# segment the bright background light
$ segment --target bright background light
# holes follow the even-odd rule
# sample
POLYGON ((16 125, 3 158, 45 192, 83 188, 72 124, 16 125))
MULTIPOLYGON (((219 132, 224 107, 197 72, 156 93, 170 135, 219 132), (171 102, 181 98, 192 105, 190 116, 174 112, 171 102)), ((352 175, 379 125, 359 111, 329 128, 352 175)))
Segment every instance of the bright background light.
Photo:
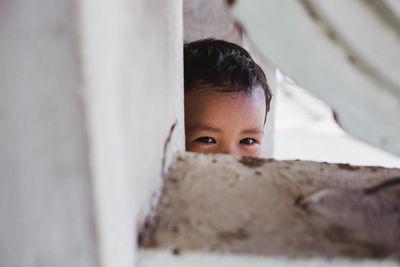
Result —
POLYGON ((284 75, 278 69, 277 74, 276 109, 274 144, 274 158, 281 159, 295 159, 321 161, 340 163, 348 163, 356 165, 370 165, 400 168, 400 158, 378 148, 357 140, 346 134, 334 120, 332 110, 322 101, 314 97, 304 89, 298 86, 288 77, 284 75))

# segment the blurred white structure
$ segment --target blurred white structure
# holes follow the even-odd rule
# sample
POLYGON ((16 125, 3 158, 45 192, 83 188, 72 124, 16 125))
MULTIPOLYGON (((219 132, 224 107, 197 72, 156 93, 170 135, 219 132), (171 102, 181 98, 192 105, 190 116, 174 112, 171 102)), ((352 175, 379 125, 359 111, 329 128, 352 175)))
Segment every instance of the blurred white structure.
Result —
POLYGON ((400 63, 400 2, 391 0, 378 1, 368 0, 346 1, 303 0, 295 1, 288 0, 274 1, 255 0, 250 4, 246 1, 239 1, 235 7, 235 13, 244 25, 250 37, 269 60, 303 87, 332 107, 340 124, 346 132, 359 139, 400 156, 400 77, 399 73, 400 63))
POLYGON ((274 150, 274 158, 279 159, 295 159, 332 162, 337 163, 348 163, 356 165, 364 165, 394 167, 400 168, 400 158, 390 153, 366 143, 358 140, 350 136, 338 126, 334 119, 332 111, 324 102, 314 97, 304 89, 299 87, 295 83, 278 71, 277 72, 276 109, 275 115, 274 150))

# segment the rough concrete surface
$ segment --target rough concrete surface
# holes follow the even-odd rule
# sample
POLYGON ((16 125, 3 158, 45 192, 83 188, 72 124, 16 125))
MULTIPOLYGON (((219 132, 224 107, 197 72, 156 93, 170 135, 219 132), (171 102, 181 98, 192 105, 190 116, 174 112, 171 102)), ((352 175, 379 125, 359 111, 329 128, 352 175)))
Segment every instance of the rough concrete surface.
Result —
POLYGON ((400 216, 399 212, 400 206, 400 169, 393 169, 378 167, 362 167, 345 164, 334 164, 306 161, 279 161, 271 159, 260 159, 222 155, 208 155, 192 153, 186 153, 177 158, 166 179, 162 194, 155 212, 148 221, 140 236, 140 246, 149 249, 170 249, 172 254, 182 255, 188 252, 208 252, 235 254, 243 254, 294 259, 299 258, 314 258, 363 260, 368 259, 383 260, 399 260, 400 216))

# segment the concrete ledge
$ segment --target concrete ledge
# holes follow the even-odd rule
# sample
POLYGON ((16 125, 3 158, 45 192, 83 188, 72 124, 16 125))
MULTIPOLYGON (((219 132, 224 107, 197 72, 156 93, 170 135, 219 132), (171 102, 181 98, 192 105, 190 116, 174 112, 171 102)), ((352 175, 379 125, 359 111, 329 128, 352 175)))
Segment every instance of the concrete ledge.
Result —
POLYGON ((166 249, 182 256, 188 252, 211 253, 221 253, 294 259, 301 258, 349 259, 358 261, 368 259, 399 259, 400 219, 400 180, 394 177, 400 177, 400 169, 391 169, 379 167, 362 167, 345 164, 333 164, 304 161, 278 161, 270 159, 243 158, 225 155, 204 155, 192 153, 184 153, 173 165, 165 182, 162 195, 154 214, 143 229, 140 240, 141 247, 148 249, 166 249))

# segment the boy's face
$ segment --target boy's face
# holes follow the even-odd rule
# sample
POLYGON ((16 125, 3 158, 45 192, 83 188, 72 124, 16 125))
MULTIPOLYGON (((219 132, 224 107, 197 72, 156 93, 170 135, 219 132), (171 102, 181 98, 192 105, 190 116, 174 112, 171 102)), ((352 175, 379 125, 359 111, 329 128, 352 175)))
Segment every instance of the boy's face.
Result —
POLYGON ((260 86, 253 89, 251 95, 244 92, 217 92, 211 86, 205 87, 195 89, 185 95, 185 122, 186 144, 186 150, 195 152, 206 153, 216 153, 233 154, 247 156, 260 157, 262 152, 263 129, 266 112, 266 108, 264 92, 260 86))

